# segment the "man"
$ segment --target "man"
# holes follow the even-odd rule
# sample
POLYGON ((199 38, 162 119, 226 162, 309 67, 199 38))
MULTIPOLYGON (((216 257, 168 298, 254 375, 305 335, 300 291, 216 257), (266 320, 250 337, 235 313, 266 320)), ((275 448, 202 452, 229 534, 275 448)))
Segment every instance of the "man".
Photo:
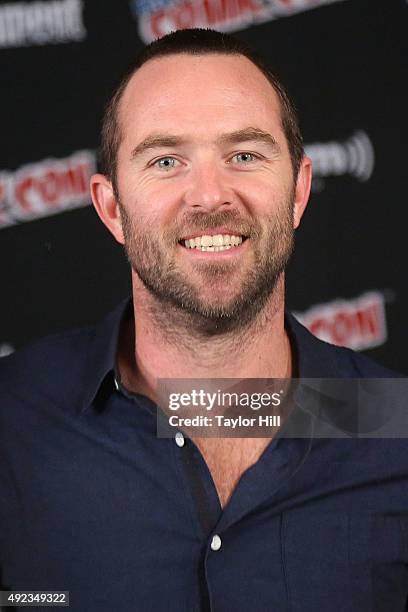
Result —
POLYGON ((279 82, 239 41, 213 31, 189 30, 172 33, 148 47, 117 90, 105 114, 102 141, 103 173, 91 178, 92 198, 99 216, 118 241, 124 245, 132 268, 133 297, 96 328, 75 331, 44 341, 2 362, 1 514, 0 555, 3 589, 70 591, 70 608, 80 611, 250 611, 288 610, 305 612, 358 611, 401 612, 408 609, 408 455, 405 440, 315 437, 309 416, 304 434, 298 437, 270 436, 228 438, 184 435, 179 429, 171 439, 156 437, 156 414, 161 379, 253 379, 393 377, 390 373, 361 356, 316 340, 284 310, 284 273, 310 192, 311 162, 304 154, 293 105, 279 82))

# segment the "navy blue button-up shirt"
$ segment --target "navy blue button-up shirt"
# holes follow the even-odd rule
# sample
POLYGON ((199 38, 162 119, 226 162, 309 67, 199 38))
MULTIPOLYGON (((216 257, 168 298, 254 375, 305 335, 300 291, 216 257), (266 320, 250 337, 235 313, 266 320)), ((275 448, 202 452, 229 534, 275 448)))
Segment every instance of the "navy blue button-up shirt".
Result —
MULTIPOLYGON (((219 612, 402 612, 408 609, 408 441, 399 439, 351 439, 275 438, 256 463, 244 473, 227 505, 222 511, 214 484, 203 456, 191 440, 156 438, 155 404, 144 396, 130 393, 114 384, 115 362, 120 321, 127 306, 122 305, 100 325, 47 339, 0 361, 0 585, 2 589, 70 591, 70 608, 76 612, 201 612, 209 610, 219 612)), ((387 372, 360 355, 319 342, 288 314, 286 322, 301 377, 384 377, 387 372)))

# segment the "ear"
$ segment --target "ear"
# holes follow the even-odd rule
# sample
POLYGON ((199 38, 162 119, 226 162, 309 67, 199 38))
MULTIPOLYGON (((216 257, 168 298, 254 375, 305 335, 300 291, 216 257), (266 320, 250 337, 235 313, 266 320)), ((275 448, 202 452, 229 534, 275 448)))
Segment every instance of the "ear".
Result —
POLYGON ((124 240, 122 228, 122 223, 119 206, 116 198, 114 194, 111 182, 103 174, 96 174, 91 177, 90 186, 92 201, 97 213, 102 221, 118 242, 124 245, 124 240))
POLYGON ((312 162, 310 158, 304 156, 301 162, 299 170, 296 184, 294 208, 294 228, 296 229, 299 225, 309 199, 312 176, 312 162))

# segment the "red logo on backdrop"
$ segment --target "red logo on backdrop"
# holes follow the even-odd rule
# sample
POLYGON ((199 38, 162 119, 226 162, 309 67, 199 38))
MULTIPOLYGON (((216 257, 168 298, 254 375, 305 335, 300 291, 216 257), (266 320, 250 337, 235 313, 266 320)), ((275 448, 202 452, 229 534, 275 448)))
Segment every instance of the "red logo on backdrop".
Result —
POLYGON ((172 31, 187 28, 211 28, 223 31, 235 31, 254 23, 261 23, 288 16, 325 5, 345 0, 130 0, 131 9, 139 24, 139 34, 146 44, 172 31))
POLYGON ((5 227, 21 222, 55 214, 62 211, 90 204, 89 183, 90 176, 95 172, 96 166, 95 154, 91 151, 79 151, 64 159, 48 159, 32 164, 25 165, 13 172, 0 172, 0 227, 5 227))
POLYGON ((314 306, 302 313, 295 313, 296 318, 310 330, 317 337, 333 344, 343 346, 356 350, 362 350, 382 345, 387 339, 387 332, 385 315, 384 296, 379 292, 373 291, 351 300, 338 300, 328 303, 314 306))

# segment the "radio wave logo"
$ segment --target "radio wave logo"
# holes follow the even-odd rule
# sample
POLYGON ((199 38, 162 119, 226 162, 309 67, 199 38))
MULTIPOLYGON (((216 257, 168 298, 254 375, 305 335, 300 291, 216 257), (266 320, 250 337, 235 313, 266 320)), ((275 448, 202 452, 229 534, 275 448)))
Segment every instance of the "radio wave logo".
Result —
POLYGON ((130 6, 133 13, 138 22, 139 35, 146 44, 172 31, 189 28, 210 28, 226 32, 236 31, 257 23, 262 23, 289 16, 326 5, 344 1, 345 0, 131 0, 130 6))
POLYGON ((385 299, 383 294, 378 291, 370 291, 354 299, 346 300, 337 299, 331 302, 313 306, 303 313, 294 313, 297 319, 304 325, 317 337, 332 344, 343 346, 356 350, 362 350, 372 348, 384 344, 387 339, 387 332, 385 312, 385 299))
POLYGON ((373 173, 375 162, 375 157, 374 148, 370 139, 366 132, 362 130, 357 130, 350 138, 343 142, 330 141, 328 142, 319 142, 305 145, 305 152, 312 159, 313 165, 313 173, 314 177, 322 178, 333 176, 349 175, 361 181, 368 181, 373 173))
POLYGON ((90 176, 96 171, 96 157, 93 151, 81 150, 64 159, 46 159, 36 163, 24 165, 13 172, 7 171, 0 172, 0 228, 10 226, 18 223, 52 215, 70 209, 90 204, 89 183, 90 176))

